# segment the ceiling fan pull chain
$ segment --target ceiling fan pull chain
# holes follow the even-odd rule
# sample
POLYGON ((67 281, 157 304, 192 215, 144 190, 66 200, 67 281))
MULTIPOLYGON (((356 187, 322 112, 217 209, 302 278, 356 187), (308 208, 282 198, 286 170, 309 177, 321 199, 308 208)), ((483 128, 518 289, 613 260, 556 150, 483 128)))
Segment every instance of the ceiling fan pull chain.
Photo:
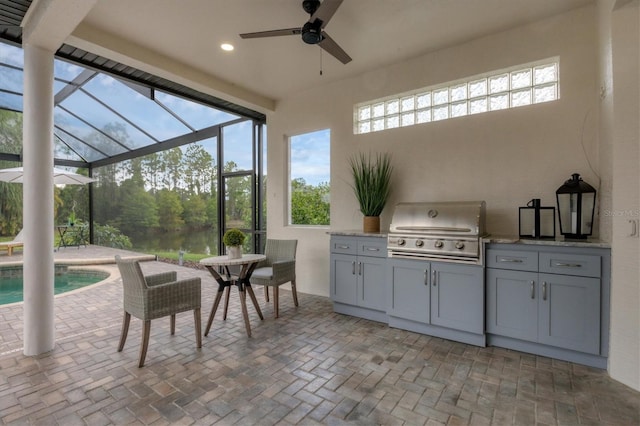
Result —
POLYGON ((321 77, 323 75, 322 62, 322 49, 319 49, 320 53, 320 71, 319 73, 321 77))

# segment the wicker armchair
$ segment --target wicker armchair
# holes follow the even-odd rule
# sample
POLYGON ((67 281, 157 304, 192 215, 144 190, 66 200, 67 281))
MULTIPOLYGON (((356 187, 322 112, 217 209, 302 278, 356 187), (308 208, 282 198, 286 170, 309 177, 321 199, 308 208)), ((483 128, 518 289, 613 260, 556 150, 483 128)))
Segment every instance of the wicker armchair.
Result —
POLYGON ((115 258, 122 277, 124 292, 124 315, 120 342, 118 348, 118 352, 123 350, 127 336, 131 315, 144 320, 144 326, 139 358, 139 368, 144 365, 149 340, 151 320, 171 315, 171 335, 175 334, 175 314, 193 309, 194 315, 197 347, 201 348, 202 344, 201 329, 201 278, 191 278, 178 281, 176 271, 144 276, 143 275, 138 261, 121 259, 119 255, 115 258))
POLYGON ((294 305, 298 307, 298 302, 296 286, 295 263, 297 240, 283 240, 267 239, 266 243, 265 252, 267 259, 259 263, 251 276, 250 281, 252 285, 265 285, 265 296, 268 303, 269 299, 268 287, 272 286, 274 290, 274 317, 278 319, 279 313, 279 286, 291 281, 291 286, 294 305))

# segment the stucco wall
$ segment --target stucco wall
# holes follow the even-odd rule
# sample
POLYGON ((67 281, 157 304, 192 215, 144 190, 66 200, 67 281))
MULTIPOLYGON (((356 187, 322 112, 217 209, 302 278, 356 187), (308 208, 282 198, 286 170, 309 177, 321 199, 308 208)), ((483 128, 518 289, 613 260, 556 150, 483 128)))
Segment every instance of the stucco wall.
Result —
MULTIPOLYGON (((638 0, 600 1, 599 17, 610 29, 611 55, 603 57, 603 62, 609 62, 612 75, 612 89, 603 100, 603 127, 609 127, 613 150, 612 155, 612 207, 610 219, 612 223, 612 292, 611 337, 609 370, 612 377, 640 391, 640 238, 630 235, 633 229, 631 221, 638 221, 640 212, 640 128, 639 124, 640 110, 640 52, 638 45, 640 38, 640 10, 638 0)), ((606 45, 606 33, 600 44, 606 45)))
POLYGON ((487 204, 487 228, 492 234, 517 234, 518 208, 533 198, 541 198, 543 205, 555 206, 555 190, 574 172, 580 173, 586 181, 598 187, 599 147, 597 141, 598 95, 596 17, 596 7, 587 7, 532 24, 486 37, 328 85, 322 85, 322 77, 318 77, 318 87, 279 102, 275 113, 268 115, 268 234, 275 237, 294 237, 300 240, 297 271, 299 291, 329 296, 329 261, 327 229, 286 227, 287 136, 325 128, 331 128, 331 230, 361 229, 361 215, 349 184, 351 180, 347 160, 353 153, 391 151, 395 170, 392 197, 381 219, 382 229, 388 228, 394 204, 403 201, 486 200, 487 204), (352 113, 356 103, 554 56, 560 56, 560 100, 553 102, 361 135, 353 135, 352 113), (589 168, 585 151, 596 173, 589 168))

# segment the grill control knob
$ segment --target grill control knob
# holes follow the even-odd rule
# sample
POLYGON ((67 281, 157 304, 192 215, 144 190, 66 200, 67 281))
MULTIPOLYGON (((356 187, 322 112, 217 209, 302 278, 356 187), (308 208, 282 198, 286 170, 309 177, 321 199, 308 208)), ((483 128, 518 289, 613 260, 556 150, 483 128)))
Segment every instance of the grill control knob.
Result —
POLYGON ((442 248, 444 244, 443 241, 439 240, 437 240, 436 242, 435 240, 434 246, 437 248, 442 248))
POLYGON ((455 243, 455 248, 461 250, 465 247, 465 246, 464 242, 460 241, 459 241, 455 243))
POLYGON ((418 247, 423 247, 424 243, 422 240, 416 240, 415 242, 415 246, 418 247))
POLYGON ((404 246, 406 242, 404 239, 400 238, 397 241, 398 246, 404 246))

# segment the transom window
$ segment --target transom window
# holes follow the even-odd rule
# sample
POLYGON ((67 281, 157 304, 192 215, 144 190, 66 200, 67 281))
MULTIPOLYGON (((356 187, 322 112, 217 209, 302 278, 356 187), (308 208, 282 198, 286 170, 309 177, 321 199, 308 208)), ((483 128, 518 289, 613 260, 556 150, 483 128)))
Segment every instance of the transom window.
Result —
POLYGON ((389 97, 358 104, 354 108, 354 134, 360 134, 407 126, 452 118, 552 101, 559 99, 559 57, 474 76, 436 86, 432 86, 389 97))

